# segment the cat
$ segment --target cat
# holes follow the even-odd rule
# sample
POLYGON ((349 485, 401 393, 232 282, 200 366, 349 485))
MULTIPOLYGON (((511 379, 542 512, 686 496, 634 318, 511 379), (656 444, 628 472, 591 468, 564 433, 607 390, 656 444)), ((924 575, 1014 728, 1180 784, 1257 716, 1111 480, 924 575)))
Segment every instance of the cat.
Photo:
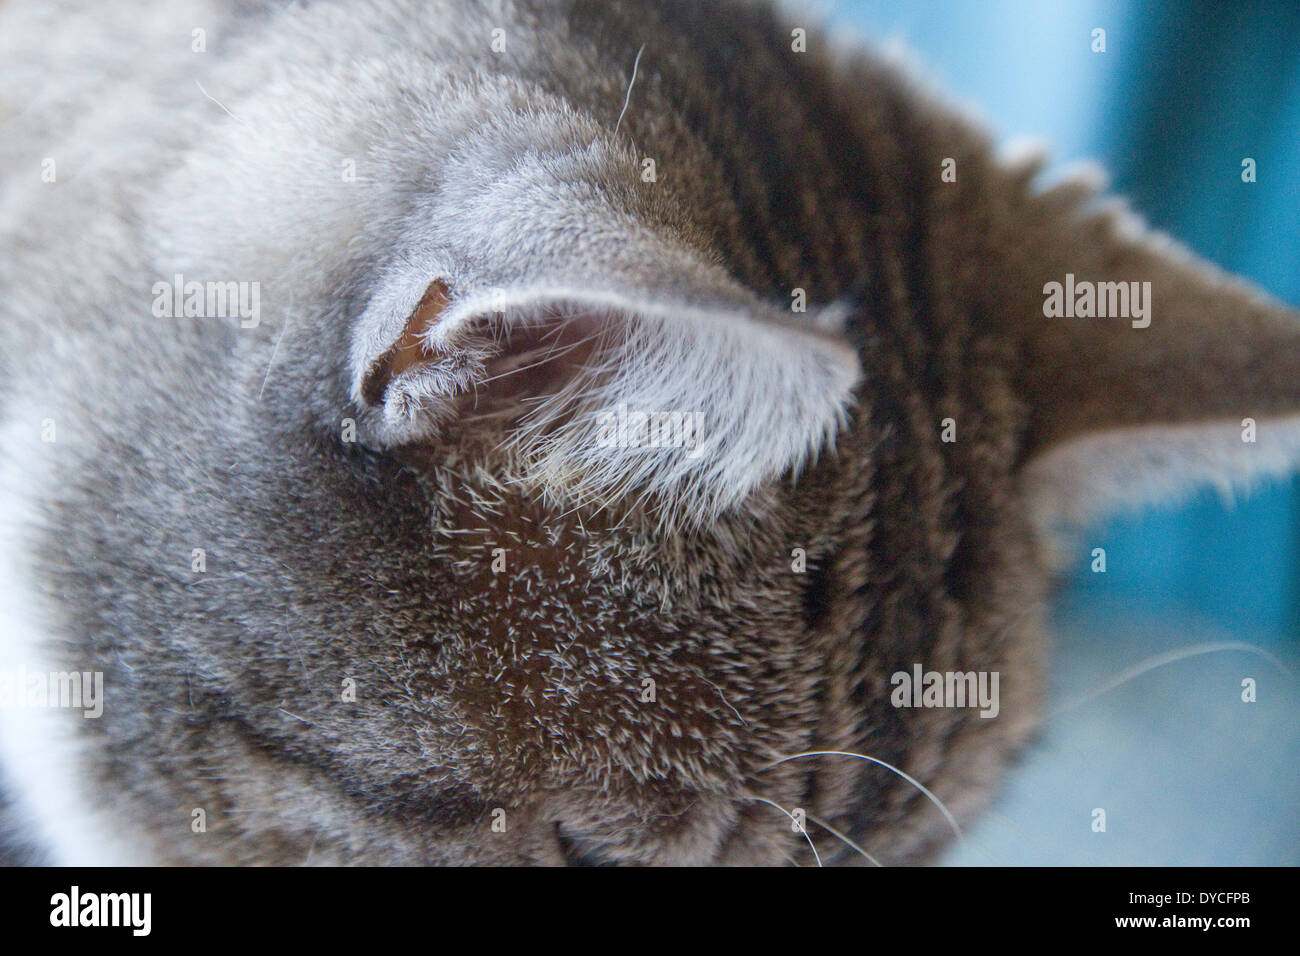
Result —
POLYGON ((988 137, 897 68, 786 9, 741 0, 586 0, 89 3, 8 0, 0 10, 0 343, 4 375, 0 671, 55 706, 0 706, 0 752, 11 859, 78 864, 903 864, 929 862, 980 811, 1042 712, 1046 600, 1075 525, 1101 509, 1171 498, 1208 481, 1236 486, 1294 469, 1300 456, 1300 324, 1295 313, 1153 233, 1085 178, 1039 188, 1042 157, 998 158, 988 137), (931 673, 997 691, 996 707, 920 692, 931 673))

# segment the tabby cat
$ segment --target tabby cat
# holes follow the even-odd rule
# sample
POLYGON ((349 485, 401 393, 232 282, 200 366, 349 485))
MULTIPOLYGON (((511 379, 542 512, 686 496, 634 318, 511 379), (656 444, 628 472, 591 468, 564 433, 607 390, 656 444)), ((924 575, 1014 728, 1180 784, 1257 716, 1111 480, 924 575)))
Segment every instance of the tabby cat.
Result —
POLYGON ((987 136, 890 66, 789 11, 742 0, 310 0, 298 2, 8 0, 0 6, 0 333, 3 397, 0 635, 0 751, 11 858, 74 863, 748 864, 929 861, 980 808, 1042 711, 1045 600, 1070 528, 1099 509, 1287 471, 1300 459, 1300 324, 1295 314, 1156 236, 1082 179, 1040 189, 1041 159, 998 159, 987 136), (987 677, 997 707, 899 694, 903 674, 987 677))

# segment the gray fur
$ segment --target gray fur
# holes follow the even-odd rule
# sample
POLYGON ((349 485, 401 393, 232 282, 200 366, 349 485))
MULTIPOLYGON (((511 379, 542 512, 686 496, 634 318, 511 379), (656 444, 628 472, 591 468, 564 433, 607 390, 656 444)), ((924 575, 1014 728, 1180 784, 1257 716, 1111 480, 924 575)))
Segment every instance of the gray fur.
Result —
MULTIPOLYGON (((811 23, 808 54, 791 52, 790 23, 762 3, 606 2, 49 3, 12 0, 0 8, 0 327, 5 375, 2 666, 104 671, 108 698, 99 721, 64 710, 0 714, 0 755, 12 779, 19 833, 60 861, 279 863, 778 863, 808 852, 777 808, 802 808, 888 864, 925 860, 952 835, 938 809, 900 776, 852 758, 775 759, 815 749, 869 754, 919 779, 962 820, 972 818, 1036 719, 1050 557, 1041 532, 1095 500, 1173 493, 1192 480, 1242 480, 1295 466, 1300 364, 1295 316, 1144 234, 1127 213, 1091 207, 1085 185, 1035 192, 1033 167, 998 166, 983 135, 860 51, 833 53, 811 23), (1043 318, 1042 285, 1066 274, 1154 283, 1154 322, 1043 318), (1002 673, 1000 715, 891 707, 889 674, 912 666, 1002 673), (596 416, 621 402, 636 408, 704 411, 707 439, 700 455, 598 445, 596 416), (261 320, 154 317, 152 287, 178 273, 198 281, 259 282, 261 320), (423 361, 368 391, 434 281, 450 289, 449 305, 419 338, 423 361), (587 350, 572 368, 546 346, 577 328, 587 350), (545 363, 506 375, 526 342, 545 363), (1262 422, 1258 446, 1239 442, 1240 418, 1262 422), (940 182, 943 158, 957 159, 958 183, 940 182), (810 310, 791 312, 793 289, 805 289, 810 310), (191 52, 192 29, 205 29, 207 52, 191 52), (940 441, 943 419, 956 420, 958 441, 940 441), (43 158, 56 160, 56 182, 40 181, 43 158)), ((824 860, 862 859, 812 825, 824 860)))

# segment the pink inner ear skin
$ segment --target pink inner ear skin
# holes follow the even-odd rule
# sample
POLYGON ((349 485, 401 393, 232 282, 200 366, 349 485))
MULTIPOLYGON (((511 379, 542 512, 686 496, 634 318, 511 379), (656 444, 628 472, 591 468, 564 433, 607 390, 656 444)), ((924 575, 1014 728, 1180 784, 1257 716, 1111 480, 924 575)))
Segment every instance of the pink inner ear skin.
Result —
MULTIPOLYGON (((517 423, 567 391, 567 397, 559 400, 566 406, 603 376, 594 368, 622 333, 608 318, 587 310, 543 307, 538 312, 510 314, 486 311, 449 330, 436 327, 446 321, 453 294, 447 282, 439 278, 431 282, 406 321, 399 337, 370 367, 361 387, 362 398, 372 405, 383 405, 400 419, 413 413, 466 423, 501 416, 517 423)), ((570 419, 572 407, 551 408, 546 416, 546 431, 570 419)), ((397 442, 426 440, 431 435, 422 433, 397 442)))
POLYGON ((390 377, 395 377, 413 365, 433 357, 423 344, 425 334, 442 313, 450 299, 450 291, 445 283, 436 279, 429 286, 407 323, 402 336, 386 356, 390 377))
POLYGON ((598 320, 582 315, 574 316, 557 314, 544 320, 511 325, 505 324, 495 330, 497 353, 487 363, 480 396, 495 400, 527 398, 535 402, 556 393, 591 364, 598 350, 608 347, 611 330, 598 320))

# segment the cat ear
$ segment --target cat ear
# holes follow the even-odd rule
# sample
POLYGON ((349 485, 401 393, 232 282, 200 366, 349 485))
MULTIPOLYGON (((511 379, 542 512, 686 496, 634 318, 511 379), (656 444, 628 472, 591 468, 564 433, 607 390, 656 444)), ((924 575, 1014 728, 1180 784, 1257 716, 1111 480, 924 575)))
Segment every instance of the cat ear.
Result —
POLYGON ((1025 485, 1040 523, 1078 523, 1115 506, 1138 506, 1186 494, 1209 483, 1230 494, 1262 479, 1300 470, 1300 315, 1195 257, 1172 242, 1147 232, 1133 215, 1114 205, 1071 225, 1078 227, 1056 254, 1041 258, 1034 272, 1040 310, 1022 327, 1021 390, 1031 416, 1025 485))
POLYGON ((716 272, 697 264, 656 277, 655 283, 537 282, 492 288, 453 270, 391 282, 377 295, 359 324, 353 347, 353 400, 370 414, 368 441, 386 447, 443 441, 498 418, 528 482, 567 499, 606 501, 624 494, 653 493, 698 520, 713 517, 774 477, 798 470, 830 442, 842 424, 860 371, 856 354, 830 329, 843 318, 833 306, 794 316, 758 299, 716 272))

